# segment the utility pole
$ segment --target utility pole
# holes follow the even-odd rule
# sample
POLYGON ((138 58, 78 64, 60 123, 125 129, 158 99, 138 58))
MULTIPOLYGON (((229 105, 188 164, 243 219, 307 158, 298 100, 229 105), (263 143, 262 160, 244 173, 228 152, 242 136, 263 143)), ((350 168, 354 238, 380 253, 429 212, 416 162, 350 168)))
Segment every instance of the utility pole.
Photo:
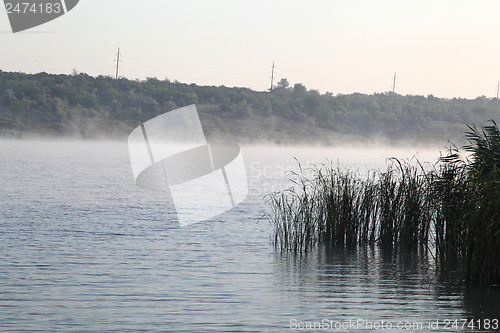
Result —
POLYGON ((119 70, 120 54, 120 49, 118 46, 118 51, 116 61, 116 69, 115 80, 118 80, 119 76, 119 70))
POLYGON ((499 98, 500 86, 500 81, 498 81, 497 88, 497 93, 496 98, 498 99, 499 98))
POLYGON ((274 77, 275 64, 273 60, 272 70, 271 81, 270 91, 274 90, 273 89, 273 85, 274 77))
POLYGON ((394 94, 395 93, 396 77, 396 71, 394 74, 392 89, 392 93, 394 94))

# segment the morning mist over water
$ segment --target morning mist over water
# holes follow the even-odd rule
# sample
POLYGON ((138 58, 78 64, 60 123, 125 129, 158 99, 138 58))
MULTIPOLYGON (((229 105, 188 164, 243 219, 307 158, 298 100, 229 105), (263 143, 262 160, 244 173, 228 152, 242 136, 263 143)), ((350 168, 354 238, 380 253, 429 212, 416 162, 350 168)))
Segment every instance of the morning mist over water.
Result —
MULTIPOLYGON (((461 282, 440 274, 432 253, 399 255, 378 246, 340 247, 318 244, 301 254, 283 253, 273 242, 277 227, 265 216, 271 212, 268 195, 300 188, 300 183, 293 183, 294 173, 312 178, 321 165, 352 171, 361 181, 377 170, 383 172, 394 162, 393 157, 430 171, 442 153, 446 155, 449 138, 462 138, 465 127, 457 119, 479 119, 498 114, 497 100, 448 100, 391 94, 338 96, 320 95, 301 86, 279 87, 272 92, 254 92, 239 88, 202 87, 152 79, 142 82, 93 78, 81 74, 60 78, 67 84, 51 82, 53 75, 31 75, 43 88, 24 99, 12 89, 5 94, 0 109, 3 136, 11 138, 0 142, 3 157, 0 162, 4 186, 0 189, 1 205, 3 269, 0 273, 5 277, 2 302, 8 310, 0 327, 13 331, 18 326, 34 329, 71 331, 75 327, 85 331, 121 330, 198 331, 226 332, 240 326, 245 331, 279 332, 301 328, 308 332, 354 321, 387 330, 402 324, 425 331, 445 330, 450 321, 466 317, 469 327, 480 328, 476 320, 495 319, 498 312, 496 289, 467 290, 461 282), (207 103, 196 106, 206 142, 237 144, 241 150, 249 192, 240 204, 230 201, 231 208, 218 215, 181 227, 178 206, 163 181, 158 192, 137 187, 126 138, 136 129, 145 165, 153 164, 156 153, 149 142, 151 130, 143 125, 187 102, 194 103, 200 97, 207 103), (218 93, 235 94, 231 100, 214 98, 218 93), (66 318, 56 324, 54 318, 66 318), (51 85, 57 93, 48 92, 51 85)), ((208 215, 205 201, 220 198, 208 191, 182 190, 184 212, 198 217, 208 215)), ((219 174, 217 193, 233 193, 230 173, 214 166, 208 165, 219 174)), ((6 85, 23 82, 24 75, 7 74, 6 85)), ((156 169, 161 176, 168 170, 156 169)))
POLYGON ((402 1, 160 1, 5 1, 0 14, 0 288, 0 332, 358 332, 500 332, 500 132, 496 122, 500 117, 499 28, 500 2, 402 1))
MULTIPOLYGON (((388 157, 410 158, 415 152, 407 148, 387 148, 380 149, 242 145, 249 186, 248 195, 244 202, 233 209, 212 219, 181 228, 175 220, 175 211, 162 192, 146 191, 135 186, 125 142, 97 141, 29 141, 4 140, 0 142, 3 157, 0 163, 2 171, 1 210, 2 292, 0 302, 4 306, 2 326, 6 331, 22 325, 24 330, 51 329, 96 331, 123 329, 174 331, 229 331, 242 324, 247 331, 283 331, 296 324, 330 319, 340 323, 358 318, 379 326, 381 318, 395 325, 399 322, 427 325, 433 320, 494 315, 499 308, 488 300, 491 307, 483 308, 485 293, 463 293, 460 286, 441 282, 433 270, 431 257, 401 261, 374 248, 335 250, 321 247, 302 257, 282 256, 272 249, 270 224, 261 218, 264 207, 263 195, 270 191, 281 190, 290 185, 286 178, 288 171, 298 169, 295 157, 305 165, 325 162, 325 157, 343 166, 365 170, 384 166, 388 157), (52 320, 54 316, 66 318, 56 323, 52 320)), ((438 151, 432 149, 419 152, 421 161, 433 161, 438 151)))

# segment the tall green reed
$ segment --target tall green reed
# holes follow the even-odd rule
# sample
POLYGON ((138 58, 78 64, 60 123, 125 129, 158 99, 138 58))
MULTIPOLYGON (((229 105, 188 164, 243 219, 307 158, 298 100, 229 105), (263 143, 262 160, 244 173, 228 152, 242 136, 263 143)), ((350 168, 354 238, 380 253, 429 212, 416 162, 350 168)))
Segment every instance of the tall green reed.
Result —
POLYGON ((386 171, 372 171, 365 177, 354 171, 330 164, 312 167, 312 176, 305 177, 301 170, 293 175, 293 188, 267 196, 272 211, 267 216, 274 228, 274 245, 282 251, 305 252, 319 244, 347 246, 377 244, 383 248, 401 254, 433 248, 437 266, 445 276, 460 267, 467 285, 486 285, 500 282, 500 132, 495 121, 478 129, 471 125, 466 135, 467 144, 460 149, 452 145, 446 155, 441 157, 429 172, 417 160, 407 161, 391 159, 386 171))
POLYGON ((396 248, 403 251, 415 248, 418 244, 426 246, 429 237, 430 221, 429 216, 422 206, 428 204, 425 195, 426 189, 421 186, 425 181, 420 175, 417 167, 394 160, 386 173, 372 172, 363 178, 360 174, 349 169, 343 170, 339 166, 327 165, 315 166, 310 170, 314 176, 309 178, 299 173, 295 173, 292 182, 295 186, 281 192, 277 192, 268 196, 268 202, 272 208, 267 217, 274 227, 274 244, 283 251, 296 251, 307 250, 307 246, 314 245, 318 242, 346 246, 376 243, 388 248, 396 248))
POLYGON ((436 248, 441 267, 445 269, 447 264, 457 262, 464 268, 464 277, 467 284, 474 285, 500 284, 500 132, 495 121, 491 121, 480 129, 470 125, 465 137, 468 143, 462 147, 463 152, 459 149, 453 146, 446 156, 440 158, 440 168, 433 174, 432 189, 432 194, 437 212, 436 227, 436 248))

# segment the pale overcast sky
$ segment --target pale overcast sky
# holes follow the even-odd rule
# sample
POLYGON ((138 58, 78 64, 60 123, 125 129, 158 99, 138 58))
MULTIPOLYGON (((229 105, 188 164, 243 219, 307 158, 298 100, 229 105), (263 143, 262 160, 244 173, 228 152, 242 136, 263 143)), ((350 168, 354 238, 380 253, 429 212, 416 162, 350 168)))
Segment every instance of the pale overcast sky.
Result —
POLYGON ((307 88, 336 94, 358 92, 369 94, 391 90, 393 74, 397 72, 396 92, 402 94, 473 98, 480 96, 495 97, 500 74, 500 1, 411 0, 254 0, 250 1, 230 0, 80 0, 79 4, 67 14, 46 24, 24 32, 12 34, 5 9, 0 8, 0 69, 4 71, 42 72, 70 74, 73 69, 93 75, 114 75, 114 61, 118 46, 122 50, 121 75, 131 79, 153 77, 203 85, 217 85, 247 87, 261 91, 269 89, 272 61, 276 63, 277 80, 286 77, 290 83, 303 83, 307 88))

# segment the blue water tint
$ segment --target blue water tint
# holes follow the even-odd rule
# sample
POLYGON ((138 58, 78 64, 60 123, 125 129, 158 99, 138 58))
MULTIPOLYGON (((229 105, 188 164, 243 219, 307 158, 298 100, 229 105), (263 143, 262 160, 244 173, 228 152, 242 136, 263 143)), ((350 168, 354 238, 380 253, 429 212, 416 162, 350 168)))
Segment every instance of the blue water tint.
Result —
POLYGON ((1 160, 0 217, 0 331, 128 332, 289 332, 291 320, 303 321, 364 319, 398 321, 419 321, 470 316, 478 307, 469 308, 461 292, 440 283, 425 261, 400 262, 373 249, 346 251, 320 249, 302 257, 284 257, 274 252, 270 242, 271 228, 266 220, 262 220, 262 188, 285 185, 280 166, 294 164, 290 156, 259 157, 259 149, 249 151, 246 158, 250 187, 249 196, 242 205, 209 221, 181 228, 175 220, 175 211, 162 192, 152 192, 135 187, 126 148, 124 143, 0 141, 1 160), (267 174, 275 178, 262 175, 263 167, 271 166, 267 174))

